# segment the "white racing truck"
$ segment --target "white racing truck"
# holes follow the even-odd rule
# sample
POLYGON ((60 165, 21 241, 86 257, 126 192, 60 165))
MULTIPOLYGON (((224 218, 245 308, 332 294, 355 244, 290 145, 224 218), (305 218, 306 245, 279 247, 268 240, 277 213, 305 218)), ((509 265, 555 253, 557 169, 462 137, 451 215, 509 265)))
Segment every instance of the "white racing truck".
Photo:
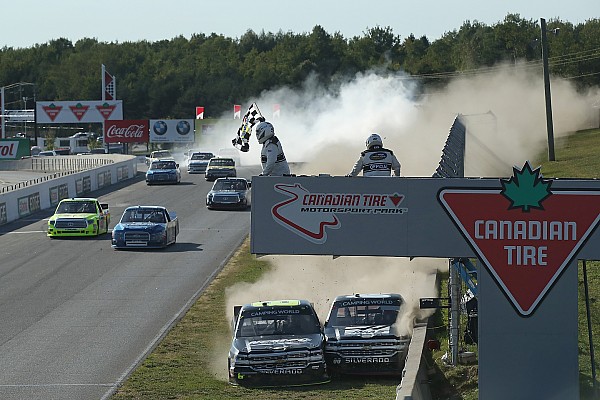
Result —
POLYGON ((404 300, 399 294, 364 294, 337 296, 331 306, 324 328, 324 332, 326 337, 325 356, 329 371, 334 375, 345 374, 378 375, 398 375, 402 373, 411 338, 398 332, 396 323, 404 300))

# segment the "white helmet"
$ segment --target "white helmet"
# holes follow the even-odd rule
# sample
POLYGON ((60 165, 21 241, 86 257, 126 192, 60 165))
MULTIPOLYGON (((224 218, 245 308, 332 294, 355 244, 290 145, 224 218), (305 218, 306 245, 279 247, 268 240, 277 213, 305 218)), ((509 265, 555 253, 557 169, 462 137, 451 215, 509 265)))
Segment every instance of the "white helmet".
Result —
POLYGON ((272 124, 268 122, 264 121, 259 123, 256 127, 256 136, 259 143, 262 144, 274 136, 274 128, 272 124))
POLYGON ((367 138, 366 142, 366 146, 368 150, 374 146, 378 146, 383 147, 383 145, 381 137, 377 133, 373 133, 367 138))

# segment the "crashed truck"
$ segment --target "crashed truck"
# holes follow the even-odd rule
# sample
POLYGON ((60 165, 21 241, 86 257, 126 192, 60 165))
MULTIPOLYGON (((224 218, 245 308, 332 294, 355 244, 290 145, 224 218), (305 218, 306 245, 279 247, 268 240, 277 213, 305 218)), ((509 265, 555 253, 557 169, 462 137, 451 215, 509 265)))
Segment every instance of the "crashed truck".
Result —
POLYGON ((397 325, 397 320, 404 302, 400 294, 357 294, 337 296, 332 304, 324 326, 324 332, 326 337, 325 358, 331 375, 349 374, 372 375, 401 375, 404 366, 410 341, 410 337, 399 332, 397 325))
POLYGON ((232 322, 233 337, 228 358, 228 368, 229 382, 236 385, 251 386, 297 386, 329 382, 329 377, 324 356, 324 337, 319 319, 311 303, 306 300, 278 300, 256 302, 242 306, 235 306, 232 322))

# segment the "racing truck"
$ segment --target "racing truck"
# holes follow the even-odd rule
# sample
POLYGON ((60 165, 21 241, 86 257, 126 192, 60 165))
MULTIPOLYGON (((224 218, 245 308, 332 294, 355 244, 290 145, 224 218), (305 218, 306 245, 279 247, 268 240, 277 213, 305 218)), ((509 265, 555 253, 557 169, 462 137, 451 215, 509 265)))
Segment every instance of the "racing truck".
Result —
POLYGON ((409 336, 399 334, 396 323, 404 301, 400 294, 355 294, 336 297, 331 306, 324 327, 324 333, 326 338, 325 351, 325 357, 329 371, 334 376, 342 374, 378 375, 398 375, 402 373, 410 340, 409 336))
POLYGON ((101 203, 95 198, 68 198, 60 201, 55 211, 54 215, 49 218, 47 228, 47 236, 52 238, 56 237, 81 236, 94 236, 109 232, 108 228, 110 221, 110 213, 108 203, 101 203))
POLYGON ((306 300, 277 300, 256 302, 242 306, 235 306, 232 324, 233 337, 228 359, 229 382, 235 385, 252 386, 297 386, 329 382, 329 377, 324 357, 324 338, 320 322, 311 303, 306 300))

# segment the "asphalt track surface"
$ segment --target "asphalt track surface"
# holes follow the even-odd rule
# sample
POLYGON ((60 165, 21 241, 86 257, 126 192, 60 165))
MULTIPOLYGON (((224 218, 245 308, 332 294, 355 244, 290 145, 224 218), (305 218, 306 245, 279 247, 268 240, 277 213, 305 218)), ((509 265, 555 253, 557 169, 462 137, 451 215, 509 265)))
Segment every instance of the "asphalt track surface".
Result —
MULTIPOLYGON (((0 400, 20 399, 104 399, 110 396, 185 312, 249 233, 250 211, 208 211, 205 206, 205 196, 213 183, 205 181, 203 174, 190 175, 183 171, 180 185, 146 186, 142 174, 127 182, 91 194, 110 205, 111 218, 110 229, 116 224, 125 207, 132 205, 163 205, 176 212, 180 222, 180 233, 175 245, 163 250, 113 250, 110 245, 110 233, 96 238, 51 239, 46 236, 45 227, 51 211, 45 211, 0 227, 0 400)), ((237 175, 249 178, 259 172, 258 167, 240 167, 237 175)))

